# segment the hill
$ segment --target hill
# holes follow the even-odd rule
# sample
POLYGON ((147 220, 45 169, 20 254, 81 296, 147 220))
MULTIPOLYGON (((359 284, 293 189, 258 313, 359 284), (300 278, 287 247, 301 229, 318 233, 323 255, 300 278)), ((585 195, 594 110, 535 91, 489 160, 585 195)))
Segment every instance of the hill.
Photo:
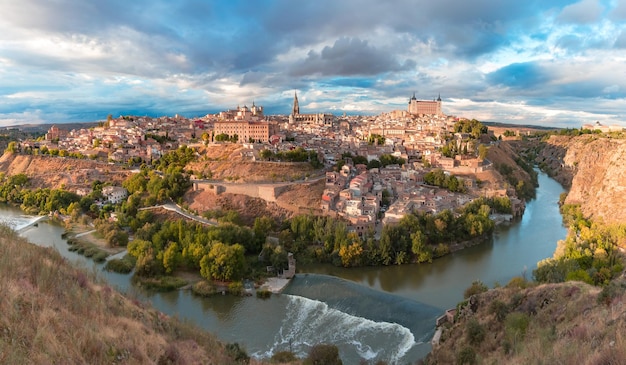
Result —
POLYGON ((583 365, 626 364, 626 279, 620 278, 605 290, 579 282, 570 282, 559 284, 549 284, 520 288, 517 284, 525 285, 521 280, 513 281, 510 287, 491 290, 474 296, 462 306, 453 324, 445 326, 440 342, 424 362, 428 364, 579 364, 583 365), (605 295, 610 291, 614 294, 609 297, 605 295))
POLYGON ((241 144, 226 143, 224 144, 211 144, 207 146, 198 147, 198 159, 188 164, 185 169, 193 171, 198 176, 202 176, 211 179, 225 180, 235 182, 244 182, 248 183, 261 182, 276 182, 298 180, 315 173, 315 169, 308 162, 292 163, 278 163, 254 161, 252 157, 247 154, 251 151, 244 149, 241 144))
MULTIPOLYGON (((135 300, 128 299, 106 285, 93 280, 89 274, 68 264, 57 252, 31 245, 5 226, 0 226, 0 288, 2 295, 0 306, 0 363, 5 364, 235 364, 234 360, 229 356, 225 346, 208 333, 158 312, 135 300)), ((252 359, 251 364, 259 363, 252 359)))

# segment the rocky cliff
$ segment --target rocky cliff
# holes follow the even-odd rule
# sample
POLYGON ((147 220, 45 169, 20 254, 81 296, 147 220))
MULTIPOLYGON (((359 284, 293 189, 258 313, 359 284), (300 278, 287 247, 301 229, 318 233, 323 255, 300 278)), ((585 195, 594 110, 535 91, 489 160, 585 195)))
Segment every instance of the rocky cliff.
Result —
POLYGON ((111 165, 104 162, 98 162, 90 160, 48 156, 39 156, 5 153, 0 158, 0 172, 7 175, 26 174, 30 179, 30 187, 35 188, 59 188, 63 186, 69 190, 79 187, 89 187, 96 180, 120 184, 131 173, 130 169, 123 166, 111 165))
POLYGON ((575 137, 552 136, 540 152, 537 158, 538 163, 552 172, 553 176, 565 186, 570 188, 566 203, 580 204, 584 214, 593 219, 601 219, 607 223, 614 223, 626 221, 626 153, 626 139, 616 139, 593 135, 584 135, 575 137))

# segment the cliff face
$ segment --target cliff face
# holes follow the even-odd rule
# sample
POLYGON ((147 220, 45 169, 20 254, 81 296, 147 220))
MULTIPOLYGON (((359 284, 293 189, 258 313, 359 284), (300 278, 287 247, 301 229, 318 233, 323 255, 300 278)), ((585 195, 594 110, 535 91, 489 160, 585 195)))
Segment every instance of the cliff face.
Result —
POLYGON ((538 158, 538 162, 544 162, 555 174, 555 178, 570 189, 566 202, 570 204, 580 204, 584 214, 594 219, 599 218, 608 223, 626 222, 626 140, 606 138, 595 135, 584 135, 576 137, 551 137, 538 158))
POLYGON ((34 188, 59 188, 63 186, 70 190, 77 187, 87 187, 97 180, 116 183, 120 184, 131 173, 129 169, 122 167, 102 162, 98 162, 90 160, 47 156, 37 156, 6 153, 0 156, 0 173, 4 173, 8 175, 25 174, 30 178, 30 186, 34 188))

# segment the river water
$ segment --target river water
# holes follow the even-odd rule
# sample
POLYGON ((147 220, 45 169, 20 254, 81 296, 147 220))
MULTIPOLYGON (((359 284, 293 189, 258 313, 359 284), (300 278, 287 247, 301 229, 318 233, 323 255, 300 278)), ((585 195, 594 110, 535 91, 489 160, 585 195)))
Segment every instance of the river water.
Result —
MULTIPOLYGON (((102 271, 102 266, 70 251, 61 236, 63 228, 47 221, 21 230, 21 235, 39 245, 55 248, 70 261, 95 271, 113 286, 128 294, 149 302, 160 311, 186 319, 213 333, 224 342, 237 342, 243 345, 248 353, 256 357, 269 357, 277 351, 290 350, 304 357, 311 346, 318 343, 332 343, 338 346, 345 364, 357 364, 362 358, 374 362, 381 360, 394 364, 404 364, 422 358, 430 349, 429 341, 434 332, 434 321, 437 316, 463 299, 463 291, 477 278, 492 287, 496 283, 506 284, 513 276, 525 275, 530 278, 537 262, 553 254, 557 241, 565 237, 567 231, 562 225, 557 203, 564 188, 541 172, 537 197, 528 203, 523 219, 508 226, 499 226, 492 238, 483 243, 436 260, 432 264, 369 268, 345 269, 324 265, 299 266, 297 275, 281 295, 274 295, 270 298, 218 296, 206 299, 196 297, 188 291, 178 291, 170 293, 152 293, 132 286, 129 276, 102 271)), ((18 209, 0 206, 0 220, 19 230, 37 218, 23 215, 18 209)))

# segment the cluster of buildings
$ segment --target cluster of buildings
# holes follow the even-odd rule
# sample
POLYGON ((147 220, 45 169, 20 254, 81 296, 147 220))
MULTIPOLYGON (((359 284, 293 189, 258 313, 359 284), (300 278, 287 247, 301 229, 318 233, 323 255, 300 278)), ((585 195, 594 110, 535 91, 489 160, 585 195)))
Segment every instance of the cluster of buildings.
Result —
POLYGON ((179 116, 154 118, 148 117, 122 117, 109 120, 91 128, 76 129, 68 131, 52 126, 48 131, 43 140, 22 142, 22 147, 27 148, 39 149, 43 148, 63 150, 69 153, 77 152, 94 159, 124 162, 131 160, 148 162, 160 158, 166 150, 175 149, 181 144, 190 143, 203 128, 204 122, 199 124, 179 116))
MULTIPOLYGON (((354 165, 348 158, 346 163, 339 172, 326 172, 325 188, 321 200, 321 210, 328 214, 334 214, 344 218, 350 222, 350 230, 361 236, 367 232, 371 231, 375 232, 380 222, 384 224, 395 223, 407 214, 417 212, 437 214, 447 209, 451 210, 464 205, 476 197, 476 178, 472 175, 454 175, 465 187, 469 193, 457 193, 424 184, 424 177, 433 167, 425 167, 422 161, 414 161, 400 166, 396 164, 383 167, 368 169, 366 165, 360 164, 354 165)), ((506 190, 503 190, 491 195, 506 195, 506 190)), ((451 168, 455 173, 462 172, 451 168)), ((483 162, 476 162, 483 166, 483 162)))
MULTIPOLYGON (((326 185, 319 208, 324 212, 344 217, 350 222, 352 230, 361 235, 381 223, 396 222, 409 212, 419 211, 435 213, 463 205, 477 195, 456 193, 423 184, 423 176, 433 168, 441 168, 449 174, 453 174, 471 191, 476 187, 475 175, 491 167, 489 162, 475 158, 477 145, 465 133, 454 133, 453 127, 460 119, 443 114, 441 96, 432 101, 417 100, 414 94, 410 99, 406 110, 396 110, 375 116, 336 116, 326 113, 301 113, 297 94, 295 92, 290 116, 266 116, 262 107, 253 102, 251 107, 244 106, 196 119, 189 119, 178 116, 157 118, 143 117, 121 117, 88 129, 65 131, 53 126, 38 147, 45 145, 120 162, 137 159, 148 162, 161 156, 166 150, 198 142, 208 143, 225 140, 217 136, 226 136, 243 144, 249 150, 243 154, 257 159, 263 149, 288 150, 300 147, 310 151, 316 151, 319 159, 329 168, 341 160, 346 162, 339 172, 326 172, 326 185), (380 159, 384 154, 405 160, 404 166, 394 165, 369 169, 363 164, 354 164, 347 155, 364 157, 369 162, 380 159), (442 155, 441 148, 452 141, 469 153, 451 158, 442 155)), ((121 192, 115 192, 108 199, 113 202, 126 197, 121 192)), ((485 195, 507 194, 506 191, 481 192, 485 195)))

